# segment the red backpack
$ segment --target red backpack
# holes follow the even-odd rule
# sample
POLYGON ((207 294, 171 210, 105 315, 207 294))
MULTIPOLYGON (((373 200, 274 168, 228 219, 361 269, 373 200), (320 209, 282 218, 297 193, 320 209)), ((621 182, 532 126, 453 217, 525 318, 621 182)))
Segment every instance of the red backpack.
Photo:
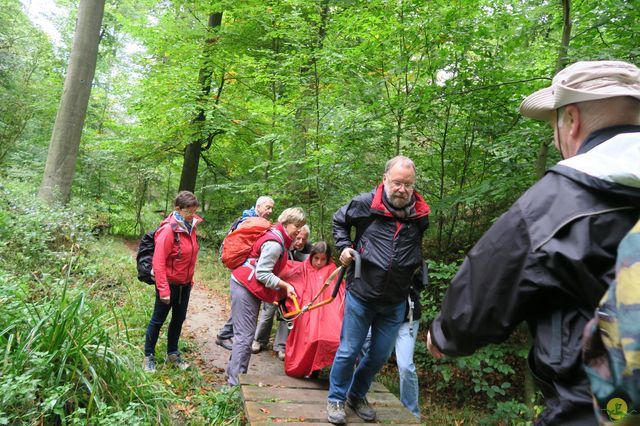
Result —
POLYGON ((242 222, 238 227, 227 235, 223 242, 220 258, 223 264, 229 269, 233 270, 242 265, 248 257, 253 245, 265 232, 271 228, 271 222, 266 219, 259 217, 249 217, 242 222))

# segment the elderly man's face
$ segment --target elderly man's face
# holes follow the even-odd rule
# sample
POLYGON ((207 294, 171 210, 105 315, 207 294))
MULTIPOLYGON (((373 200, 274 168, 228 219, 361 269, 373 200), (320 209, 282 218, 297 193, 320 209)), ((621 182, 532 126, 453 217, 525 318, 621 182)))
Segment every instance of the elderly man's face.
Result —
POLYGON ((256 211, 259 217, 267 219, 270 217, 273 211, 274 203, 271 201, 266 201, 256 207, 256 211))
POLYGON ((307 231, 305 230, 300 230, 293 244, 293 248, 297 250, 302 250, 306 244, 308 240, 309 235, 307 231))
POLYGON ((383 182, 385 193, 389 202, 396 208, 403 208, 410 202, 414 191, 415 181, 415 172, 413 167, 407 167, 399 162, 391 168, 383 177, 383 182))

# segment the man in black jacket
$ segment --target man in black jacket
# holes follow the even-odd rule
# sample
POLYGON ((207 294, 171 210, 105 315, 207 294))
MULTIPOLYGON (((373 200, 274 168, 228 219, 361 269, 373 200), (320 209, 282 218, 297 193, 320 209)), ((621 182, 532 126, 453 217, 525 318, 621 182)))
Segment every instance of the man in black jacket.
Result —
POLYGON ((551 87, 536 92, 523 101, 520 110, 524 116, 549 121, 554 131, 555 144, 564 159, 552 168, 507 211, 495 223, 470 251, 447 292, 440 313, 433 322, 427 337, 427 345, 434 356, 439 357, 443 354, 454 356, 468 355, 485 345, 504 341, 520 322, 527 321, 535 342, 529 354, 529 366, 545 398, 546 409, 535 422, 539 425, 596 425, 588 383, 581 363, 581 338, 584 327, 613 278, 617 244, 639 218, 640 208, 640 70, 632 64, 616 61, 577 62, 554 76, 551 87))
POLYGON ((333 215, 333 234, 337 250, 341 253, 340 260, 346 266, 353 260, 350 250, 354 249, 360 253, 362 262, 360 279, 355 279, 351 273, 347 279, 347 292, 339 347, 331 370, 327 409, 329 422, 336 424, 346 423, 345 402, 365 421, 375 421, 376 413, 368 404, 366 396, 374 377, 387 360, 393 348, 405 314, 405 304, 412 282, 411 277, 423 264, 421 244, 423 234, 428 225, 429 206, 415 190, 415 165, 408 157, 397 156, 387 162, 382 182, 373 192, 358 195, 333 215), (354 373, 354 364, 371 326, 371 348, 360 362, 354 373), (353 242, 350 234, 352 227, 357 231, 353 242))

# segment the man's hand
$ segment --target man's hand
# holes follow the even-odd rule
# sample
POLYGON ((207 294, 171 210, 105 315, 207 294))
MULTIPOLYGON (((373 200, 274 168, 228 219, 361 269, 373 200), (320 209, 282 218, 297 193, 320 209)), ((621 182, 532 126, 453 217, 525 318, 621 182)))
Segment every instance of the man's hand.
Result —
POLYGON ((443 355, 432 342, 430 330, 429 329, 427 336, 427 347, 429 351, 434 358, 439 359, 443 357, 443 355))
POLYGON ((165 304, 170 304, 170 297, 165 297, 167 298, 161 297, 160 296, 160 301, 165 304))
POLYGON ((352 248, 345 248, 341 253, 339 259, 342 264, 346 267, 347 266, 353 261, 353 257, 351 253, 352 248))

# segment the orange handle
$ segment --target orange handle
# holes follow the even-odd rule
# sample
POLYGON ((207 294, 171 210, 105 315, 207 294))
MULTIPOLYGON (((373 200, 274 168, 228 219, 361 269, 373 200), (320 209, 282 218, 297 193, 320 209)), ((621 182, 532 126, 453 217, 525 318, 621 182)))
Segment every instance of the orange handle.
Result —
MULTIPOLYGON (((290 312, 285 312, 281 310, 281 313, 284 318, 290 318, 296 315, 298 315, 301 311, 297 298, 294 294, 291 298, 294 304, 295 310, 290 312)), ((277 307, 278 303, 279 302, 273 302, 277 307)))

